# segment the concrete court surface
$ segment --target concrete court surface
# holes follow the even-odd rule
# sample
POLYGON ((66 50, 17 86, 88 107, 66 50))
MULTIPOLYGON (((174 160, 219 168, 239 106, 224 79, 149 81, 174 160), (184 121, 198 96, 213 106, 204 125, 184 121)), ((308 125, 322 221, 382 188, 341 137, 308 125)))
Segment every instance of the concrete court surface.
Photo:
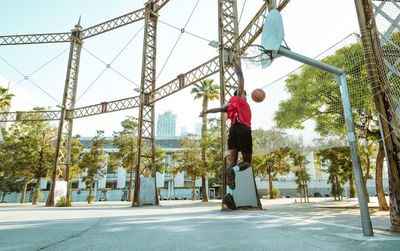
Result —
POLYGON ((353 199, 342 202, 335 202, 330 198, 311 198, 311 203, 306 204, 294 203, 294 198, 273 200, 262 200, 264 210, 242 210, 227 212, 220 210, 220 201, 215 200, 205 203, 198 201, 161 201, 161 206, 146 206, 139 208, 132 208, 128 202, 96 202, 90 206, 85 203, 75 203, 69 208, 48 208, 43 205, 34 206, 26 203, 22 205, 16 203, 0 204, 0 250, 381 250, 400 250, 400 235, 386 231, 390 226, 388 212, 381 212, 374 208, 370 209, 374 232, 374 237, 364 237, 360 225, 359 209, 354 207, 358 201, 353 199))

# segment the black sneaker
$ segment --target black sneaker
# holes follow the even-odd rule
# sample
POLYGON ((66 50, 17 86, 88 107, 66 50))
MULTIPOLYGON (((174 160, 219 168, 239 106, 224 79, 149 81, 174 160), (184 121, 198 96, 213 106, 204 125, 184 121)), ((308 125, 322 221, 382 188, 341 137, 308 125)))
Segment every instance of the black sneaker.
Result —
POLYGON ((227 183, 230 189, 234 190, 235 188, 235 171, 231 167, 226 169, 227 183))
POLYGON ((230 194, 226 194, 224 197, 224 201, 226 205, 227 205, 229 209, 234 210, 236 210, 237 209, 236 204, 232 195, 230 194))

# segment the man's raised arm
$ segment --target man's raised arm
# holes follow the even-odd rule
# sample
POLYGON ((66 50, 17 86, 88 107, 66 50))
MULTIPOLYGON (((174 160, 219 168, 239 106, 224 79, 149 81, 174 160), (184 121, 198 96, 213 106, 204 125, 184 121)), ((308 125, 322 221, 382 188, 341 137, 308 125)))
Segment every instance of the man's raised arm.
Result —
POLYGON ((236 52, 234 57, 233 58, 232 63, 236 74, 237 74, 239 82, 238 89, 238 96, 243 98, 245 97, 244 90, 244 80, 243 73, 240 67, 236 62, 237 56, 236 52))

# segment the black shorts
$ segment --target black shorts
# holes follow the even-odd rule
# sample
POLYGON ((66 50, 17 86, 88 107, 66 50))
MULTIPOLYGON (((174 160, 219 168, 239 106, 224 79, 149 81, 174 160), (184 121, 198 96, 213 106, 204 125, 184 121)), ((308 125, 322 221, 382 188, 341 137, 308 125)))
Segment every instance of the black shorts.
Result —
POLYGON ((228 139, 228 150, 235 149, 237 149, 243 153, 252 153, 252 140, 251 129, 247 126, 237 121, 230 127, 228 139))

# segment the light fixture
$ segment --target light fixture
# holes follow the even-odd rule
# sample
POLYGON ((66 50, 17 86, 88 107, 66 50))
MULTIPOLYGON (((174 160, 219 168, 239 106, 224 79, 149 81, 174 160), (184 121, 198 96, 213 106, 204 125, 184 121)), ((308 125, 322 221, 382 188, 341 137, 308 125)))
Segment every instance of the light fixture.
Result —
POLYGON ((218 41, 213 40, 211 41, 210 41, 209 45, 215 48, 219 48, 220 47, 222 43, 218 41))

